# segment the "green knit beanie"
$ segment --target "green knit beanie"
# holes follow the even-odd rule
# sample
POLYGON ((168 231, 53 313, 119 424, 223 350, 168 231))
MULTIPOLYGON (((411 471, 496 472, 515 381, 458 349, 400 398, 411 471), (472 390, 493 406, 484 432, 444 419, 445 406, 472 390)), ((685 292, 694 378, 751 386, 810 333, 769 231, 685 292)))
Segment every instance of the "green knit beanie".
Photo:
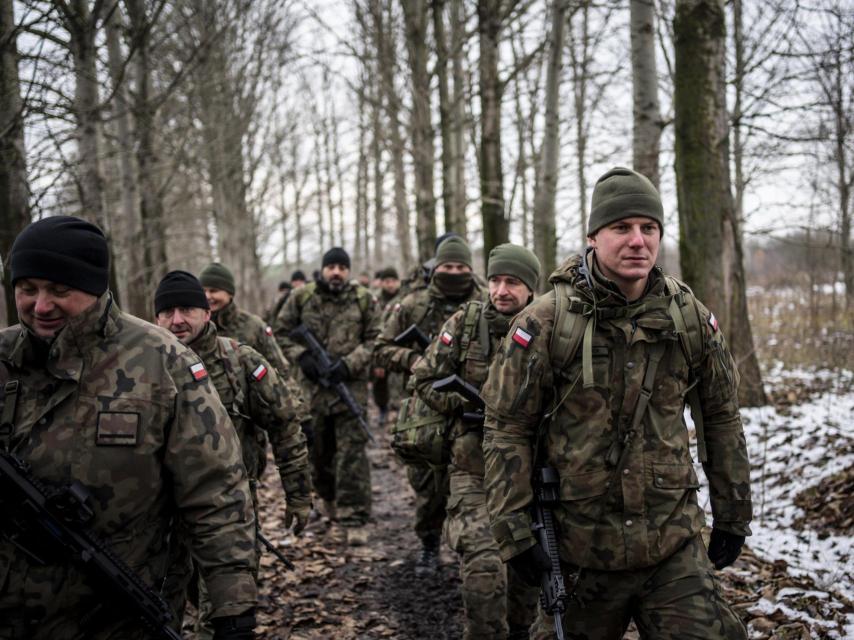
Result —
POLYGON ((441 242, 436 252, 436 266, 449 262, 457 262, 472 267, 472 254, 469 245, 461 237, 453 236, 441 242))
POLYGON ((220 263, 214 261, 204 269, 200 274, 199 279, 203 287, 215 288, 225 291, 233 296, 235 293, 235 283, 233 275, 229 269, 220 263))
POLYGON ((487 268, 487 279, 499 275, 507 275, 515 277, 522 281, 532 292, 536 292, 540 269, 540 262, 534 253, 527 248, 510 243, 505 243, 495 247, 490 251, 487 268))
POLYGON ((656 220, 663 234, 663 209, 659 193, 649 179, 639 173, 623 167, 615 167, 599 178, 593 190, 591 212, 588 223, 587 235, 591 236, 603 227, 624 218, 635 216, 643 216, 656 220))

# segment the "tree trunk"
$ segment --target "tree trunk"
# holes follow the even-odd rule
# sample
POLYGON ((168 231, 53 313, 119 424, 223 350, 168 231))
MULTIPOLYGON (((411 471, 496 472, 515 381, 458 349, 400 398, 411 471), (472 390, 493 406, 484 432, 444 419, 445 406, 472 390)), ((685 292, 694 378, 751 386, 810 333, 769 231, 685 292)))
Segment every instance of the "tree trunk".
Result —
POLYGON ((655 17, 654 0, 630 0, 630 13, 631 49, 633 92, 633 168, 650 179, 656 188, 660 187, 659 157, 662 128, 658 94, 658 80, 656 64, 655 17))
POLYGON ((570 48, 573 88, 574 120, 576 135, 576 155, 577 159, 576 178, 579 197, 580 231, 580 250, 586 245, 588 212, 586 160, 586 153, 588 137, 588 113, 587 96, 589 79, 589 3, 585 2, 581 9, 581 25, 580 36, 576 37, 573 26, 570 30, 570 36, 571 44, 570 48))
POLYGON ((428 4, 421 0, 403 0, 402 5, 406 30, 405 36, 412 83, 412 104, 410 125, 415 179, 416 211, 416 232, 419 262, 423 262, 433 256, 436 237, 436 224, 435 215, 436 203, 433 189, 435 145, 431 117, 432 113, 431 104, 430 75, 427 66, 429 54, 427 42, 428 4))
POLYGON ((451 0, 451 49, 452 73, 453 79, 451 101, 452 116, 451 131, 451 149, 450 154, 452 162, 453 190, 452 209, 454 218, 451 229, 463 237, 467 237, 467 218, 466 213, 467 201, 465 171, 466 97, 467 93, 463 55, 466 35, 463 0, 451 0))
POLYGON ((484 246, 483 251, 484 267, 488 259, 488 254, 493 247, 509 241, 509 222, 506 216, 503 189, 503 171, 501 153, 501 102, 503 87, 498 71, 502 3, 498 0, 478 0, 479 66, 479 78, 481 114, 480 166, 481 206, 484 246))
POLYGON ((384 241, 385 229, 384 172, 382 167, 383 135, 383 94, 380 84, 380 78, 382 62, 378 57, 371 82, 371 125, 372 129, 371 142, 371 154, 374 196, 373 201, 374 208, 373 249, 373 257, 377 265, 386 263, 385 245, 384 241))
POLYGON ((676 126, 676 169, 680 224, 680 254, 682 275, 698 296, 717 316, 728 338, 741 375, 739 398, 744 407, 764 404, 765 398, 748 313, 739 222, 731 192, 729 165, 728 124, 726 108, 725 59, 726 32, 723 0, 681 0, 677 2, 674 29, 676 44, 674 107, 676 126))
POLYGON ((148 290, 145 277, 145 267, 139 245, 142 229, 139 211, 139 193, 134 165, 130 110, 126 89, 120 40, 122 28, 121 15, 118 7, 113 7, 106 28, 106 41, 108 53, 108 62, 113 94, 113 119, 115 123, 120 181, 121 207, 121 222, 115 225, 116 259, 118 276, 126 285, 125 310, 138 317, 148 317, 151 302, 146 295, 148 290))
POLYGON ((444 225, 446 231, 455 230, 457 213, 454 209, 456 192, 453 152, 453 131, 455 110, 451 99, 448 72, 448 65, 449 59, 447 38, 445 30, 445 0, 431 0, 431 7, 437 56, 436 67, 439 95, 440 130, 442 145, 441 159, 442 175, 442 194, 444 225))
POLYGON ((541 148, 538 190, 535 199, 533 216, 534 220, 534 251, 539 258, 541 263, 539 287, 541 291, 545 290, 549 276, 556 267, 556 248, 555 202, 560 144, 559 93, 564 43, 564 27, 566 19, 566 3, 562 0, 553 0, 546 82, 545 124, 543 143, 541 148))
POLYGON ((6 325, 12 325, 18 322, 8 258, 11 247, 16 237, 30 222, 29 199, 30 192, 27 178, 23 115, 18 72, 18 56, 12 0, 3 0, 0 4, 0 71, 0 258, 3 264, 3 282, 6 325))

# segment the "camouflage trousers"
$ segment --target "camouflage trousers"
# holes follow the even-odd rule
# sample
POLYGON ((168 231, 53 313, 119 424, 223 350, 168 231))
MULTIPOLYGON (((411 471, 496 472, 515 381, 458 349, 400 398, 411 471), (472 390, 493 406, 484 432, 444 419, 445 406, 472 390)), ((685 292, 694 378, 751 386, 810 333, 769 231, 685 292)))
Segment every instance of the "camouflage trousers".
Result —
POLYGON ((445 519, 448 494, 448 472, 447 467, 436 468, 424 465, 407 465, 406 469, 409 482, 416 495, 415 500, 416 509, 414 530, 419 539, 424 540, 428 538, 440 539, 443 523, 445 519))
POLYGON ((356 419, 349 414, 341 413, 329 416, 315 416, 313 423, 313 438, 310 448, 310 456, 314 489, 322 499, 336 503, 336 519, 341 525, 354 527, 364 525, 369 519, 371 512, 371 488, 370 465, 366 450, 367 437, 361 429, 356 419))
MULTIPOLYGON (((747 640, 747 629, 722 596, 702 539, 697 536, 670 557, 653 567, 630 571, 582 571, 575 598, 571 600, 564 618, 566 637, 573 640, 620 640, 629 624, 633 619, 642 637, 660 640, 747 640)), ((543 640, 554 637, 553 621, 539 609, 532 639, 543 640)))
POLYGON ((527 629, 533 621, 539 590, 526 584, 500 559, 498 547, 491 533, 482 477, 455 469, 450 472, 450 494, 444 532, 449 544, 460 556, 461 591, 464 605, 464 640, 505 640, 511 630, 527 629))

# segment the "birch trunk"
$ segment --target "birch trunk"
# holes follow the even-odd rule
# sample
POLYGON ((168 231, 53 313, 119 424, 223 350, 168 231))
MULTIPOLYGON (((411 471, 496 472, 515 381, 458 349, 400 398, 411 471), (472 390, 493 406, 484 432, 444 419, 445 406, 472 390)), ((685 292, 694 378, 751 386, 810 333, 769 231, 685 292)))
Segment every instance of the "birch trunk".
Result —
POLYGON ((658 92, 658 79, 656 63, 655 20, 655 11, 654 0, 631 0, 630 5, 631 56, 632 66, 633 108, 633 168, 650 179, 657 189, 660 185, 659 155, 662 128, 658 92))

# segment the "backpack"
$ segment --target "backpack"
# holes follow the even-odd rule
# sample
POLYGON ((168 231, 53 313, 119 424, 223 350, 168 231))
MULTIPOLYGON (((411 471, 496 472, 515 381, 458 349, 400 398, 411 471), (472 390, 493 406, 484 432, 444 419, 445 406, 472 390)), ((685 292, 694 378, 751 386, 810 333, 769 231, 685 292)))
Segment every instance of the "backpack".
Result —
MULTIPOLYGON (((391 430, 391 446, 398 457, 406 464, 426 465, 432 467, 442 467, 450 461, 449 431, 453 423, 453 419, 429 406, 417 393, 413 393, 403 401, 396 421, 391 430)), ((472 300, 467 302, 464 308, 463 331, 460 341, 460 366, 464 365, 467 358, 471 342, 482 315, 483 302, 472 300)))
MULTIPOLYGON (((582 350, 582 378, 584 387, 593 386, 592 359, 592 340, 595 323, 593 305, 581 299, 570 284, 563 282, 554 282, 555 314, 554 326, 549 345, 549 354, 553 369, 559 372, 573 359, 580 346, 582 350)), ((697 383, 699 368, 705 354, 705 343, 699 308, 696 299, 688 286, 672 276, 665 275, 665 288, 670 299, 668 314, 673 320, 682 350, 690 369, 690 382, 687 397, 696 431, 698 458, 701 463, 706 463, 707 457, 703 426, 703 420, 697 383)))

